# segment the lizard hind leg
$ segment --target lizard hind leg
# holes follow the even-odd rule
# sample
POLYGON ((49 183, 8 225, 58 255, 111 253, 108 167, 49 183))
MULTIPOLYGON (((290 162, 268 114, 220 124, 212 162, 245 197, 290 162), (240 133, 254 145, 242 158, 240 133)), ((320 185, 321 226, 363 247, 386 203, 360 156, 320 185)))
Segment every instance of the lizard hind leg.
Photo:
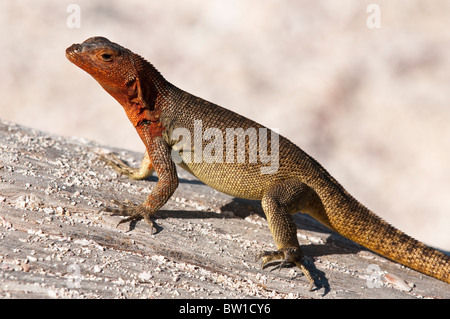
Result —
POLYGON ((279 182, 272 186, 262 199, 262 206, 268 222, 270 230, 277 246, 279 250, 272 252, 263 252, 258 255, 258 259, 262 258, 263 268, 269 261, 281 260, 280 269, 287 263, 294 263, 301 270, 308 280, 310 284, 309 288, 312 289, 314 281, 311 275, 303 263, 303 255, 297 237, 297 228, 291 214, 298 211, 299 207, 305 206, 309 201, 312 193, 311 189, 296 179, 292 179, 279 182))

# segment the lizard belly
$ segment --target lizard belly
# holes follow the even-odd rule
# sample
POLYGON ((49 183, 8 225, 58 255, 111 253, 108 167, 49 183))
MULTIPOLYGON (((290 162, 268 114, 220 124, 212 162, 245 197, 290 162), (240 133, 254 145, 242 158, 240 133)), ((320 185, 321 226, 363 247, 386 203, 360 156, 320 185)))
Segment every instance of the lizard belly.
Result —
POLYGON ((212 163, 191 163, 187 164, 183 162, 178 165, 196 177, 205 184, 219 191, 229 195, 241 198, 256 200, 260 200, 269 186, 269 178, 262 178, 255 182, 255 171, 259 171, 259 165, 237 164, 232 164, 228 163, 224 164, 212 163))

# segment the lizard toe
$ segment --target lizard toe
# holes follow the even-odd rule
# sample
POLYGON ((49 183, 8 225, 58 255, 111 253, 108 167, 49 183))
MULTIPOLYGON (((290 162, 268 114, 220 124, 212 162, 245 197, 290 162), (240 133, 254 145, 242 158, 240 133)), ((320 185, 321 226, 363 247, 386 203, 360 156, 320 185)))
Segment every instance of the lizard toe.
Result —
POLYGON ((274 268, 280 270, 288 263, 294 263, 302 272, 309 282, 309 290, 311 291, 314 286, 314 280, 311 275, 309 271, 305 266, 303 262, 303 255, 300 247, 288 247, 290 248, 285 248, 275 251, 266 251, 260 252, 257 256, 257 260, 262 259, 262 268, 264 268, 268 262, 281 260, 278 266, 274 268))
POLYGON ((284 252, 280 250, 276 251, 264 251, 257 254, 256 260, 262 259, 262 263, 261 264, 263 270, 269 262, 270 263, 272 261, 276 261, 284 258, 284 252))
POLYGON ((118 206, 118 208, 109 207, 105 207, 100 210, 105 211, 111 213, 111 216, 126 216, 126 218, 120 220, 116 227, 117 227, 121 224, 129 222, 138 221, 144 219, 149 226, 150 226, 151 234, 153 234, 153 229, 155 228, 154 223, 150 217, 154 212, 150 210, 142 204, 141 205, 137 205, 128 200, 127 199, 123 204, 113 199, 112 203, 118 206))

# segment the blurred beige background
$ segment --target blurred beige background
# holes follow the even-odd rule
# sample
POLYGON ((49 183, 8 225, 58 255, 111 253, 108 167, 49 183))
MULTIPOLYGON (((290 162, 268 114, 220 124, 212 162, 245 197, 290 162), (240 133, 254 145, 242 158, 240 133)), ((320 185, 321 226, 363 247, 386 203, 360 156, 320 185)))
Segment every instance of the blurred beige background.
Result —
POLYGON ((154 64, 168 80, 187 91, 250 117, 271 128, 275 128, 321 162, 356 198, 402 230, 431 245, 450 251, 450 63, 450 1, 360 1, 256 0, 75 1, 4 1, 0 1, 0 118, 52 133, 89 138, 108 145, 143 151, 142 145, 120 106, 88 75, 67 61, 64 54, 65 48, 95 35, 102 35, 142 55, 154 64), (377 4, 381 11, 381 28, 369 28, 367 6, 372 3, 377 4), (72 13, 66 10, 72 2, 80 7, 80 28, 68 28, 67 20, 72 13))

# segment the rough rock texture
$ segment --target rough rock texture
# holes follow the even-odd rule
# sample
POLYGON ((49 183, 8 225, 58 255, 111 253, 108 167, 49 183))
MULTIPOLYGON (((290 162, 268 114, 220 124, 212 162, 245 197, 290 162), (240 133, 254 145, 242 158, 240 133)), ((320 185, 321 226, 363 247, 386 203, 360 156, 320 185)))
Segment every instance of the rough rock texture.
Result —
POLYGON ((114 151, 127 161, 137 166, 142 155, 130 151, 107 148, 90 141, 51 135, 0 120, 0 298, 306 298, 450 298, 449 285, 400 266, 372 253, 328 230, 307 216, 297 213, 298 235, 311 270, 319 278, 320 288, 308 293, 308 283, 294 267, 277 270, 275 264, 263 270, 255 259, 257 251, 275 249, 264 217, 258 203, 236 199, 217 192, 201 183, 187 173, 179 170, 180 186, 163 210, 156 214, 157 230, 153 236, 145 222, 116 226, 121 217, 110 216, 99 211, 112 200, 141 202, 154 184, 156 177, 143 181, 132 181, 119 176, 99 159, 99 154, 114 151))

